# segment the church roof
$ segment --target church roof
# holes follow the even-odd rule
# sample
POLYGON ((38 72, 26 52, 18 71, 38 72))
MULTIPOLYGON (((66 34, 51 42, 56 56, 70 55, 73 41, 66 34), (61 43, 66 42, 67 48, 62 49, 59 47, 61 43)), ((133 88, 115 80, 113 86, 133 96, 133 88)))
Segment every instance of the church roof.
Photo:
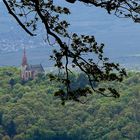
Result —
POLYGON ((38 65, 27 65, 29 66, 25 69, 28 70, 33 71, 37 71, 39 73, 45 72, 41 64, 36 64, 38 65))

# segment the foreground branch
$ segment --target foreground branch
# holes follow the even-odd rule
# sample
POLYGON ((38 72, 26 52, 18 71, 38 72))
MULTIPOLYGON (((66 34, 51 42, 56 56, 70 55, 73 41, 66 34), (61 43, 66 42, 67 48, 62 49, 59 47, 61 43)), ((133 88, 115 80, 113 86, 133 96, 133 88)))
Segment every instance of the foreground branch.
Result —
POLYGON ((10 14, 14 17, 19 24, 29 35, 34 36, 36 35, 34 34, 27 29, 26 27, 20 20, 16 15, 13 11, 12 13, 12 11, 8 4, 6 0, 3 0, 4 3, 9 13, 10 14))

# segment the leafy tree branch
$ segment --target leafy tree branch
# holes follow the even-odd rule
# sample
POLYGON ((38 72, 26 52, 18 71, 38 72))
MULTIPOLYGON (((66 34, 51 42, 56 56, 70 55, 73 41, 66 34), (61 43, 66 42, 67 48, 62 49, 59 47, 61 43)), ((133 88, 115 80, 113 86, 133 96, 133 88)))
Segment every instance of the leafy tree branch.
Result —
MULTIPOLYGON (((99 45, 96 41, 94 36, 86 35, 79 35, 75 33, 70 34, 67 29, 68 29, 69 23, 65 20, 61 20, 60 16, 63 14, 67 15, 71 14, 68 8, 55 5, 52 0, 45 1, 43 0, 23 0, 19 1, 11 0, 3 0, 4 3, 9 12, 16 20, 19 24, 26 32, 32 36, 34 35, 39 23, 42 22, 46 31, 46 37, 50 43, 49 37, 53 37, 56 41, 55 45, 60 46, 53 50, 53 54, 49 57, 55 61, 55 66, 64 72, 62 77, 50 76, 54 79, 64 84, 66 88, 60 90, 54 95, 61 98, 64 103, 67 100, 74 100, 80 102, 80 97, 82 96, 86 97, 87 95, 91 94, 91 90, 89 88, 79 89, 80 88, 73 90, 71 87, 71 80, 69 79, 70 67, 76 68, 80 69, 83 73, 85 73, 88 78, 92 91, 92 92, 96 92, 103 95, 107 97, 115 97, 115 98, 119 97, 119 93, 115 88, 111 87, 106 87, 98 88, 93 85, 103 82, 108 81, 113 82, 111 81, 116 81, 121 82, 126 74, 124 69, 120 68, 119 64, 111 63, 108 58, 104 57, 103 53, 104 43, 99 45), (65 41, 69 39, 69 42, 65 41)), ((89 3, 94 4, 92 5, 103 7, 108 10, 108 14, 113 9, 112 5, 113 1, 103 1, 102 3, 98 3, 94 1, 87 1, 81 0, 82 2, 89 3), (110 6, 110 8, 105 7, 105 5, 110 6)), ((74 1, 66 0, 69 2, 76 2, 74 1)))

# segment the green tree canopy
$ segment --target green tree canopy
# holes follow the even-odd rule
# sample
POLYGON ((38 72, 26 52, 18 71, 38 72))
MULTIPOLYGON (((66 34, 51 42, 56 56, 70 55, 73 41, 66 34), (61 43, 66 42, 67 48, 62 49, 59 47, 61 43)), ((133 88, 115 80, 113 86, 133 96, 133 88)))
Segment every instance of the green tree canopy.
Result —
MULTIPOLYGON (((87 97, 89 102, 85 104, 79 104, 72 101, 66 102, 65 106, 60 105, 61 101, 60 99, 54 97, 53 92, 62 84, 56 82, 55 84, 50 81, 46 75, 45 78, 36 77, 40 82, 36 79, 30 80, 23 85, 21 84, 21 80, 17 80, 15 85, 11 88, 9 84, 10 75, 5 76, 5 71, 13 71, 14 79, 18 79, 19 75, 19 68, 8 68, 0 67, 0 77, 1 81, 0 92, 0 140, 66 140, 107 140, 140 140, 140 110, 139 112, 140 104, 140 72, 136 73, 132 72, 121 84, 120 91, 122 94, 121 98, 115 99, 108 98, 104 98, 96 94, 87 97), (2 90, 6 88, 8 90, 2 90), (50 89, 52 92, 51 94, 50 89)), ((71 75, 75 82, 82 87, 81 81, 84 79, 84 74, 75 74, 75 76, 71 75)))

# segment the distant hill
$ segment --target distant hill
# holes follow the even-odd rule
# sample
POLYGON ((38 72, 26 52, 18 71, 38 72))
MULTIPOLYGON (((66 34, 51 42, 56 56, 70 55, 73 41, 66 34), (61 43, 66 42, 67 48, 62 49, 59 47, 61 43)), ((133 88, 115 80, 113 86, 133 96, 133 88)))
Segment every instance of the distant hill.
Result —
MULTIPOLYGON (((80 4, 78 3, 74 5, 69 4, 65 3, 60 0, 58 0, 58 3, 69 7, 71 11, 71 15, 67 17, 68 21, 71 23, 70 32, 77 32, 83 34, 90 34, 95 35, 96 39, 100 44, 102 42, 106 44, 105 52, 111 59, 121 63, 125 65, 133 67, 135 65, 139 67, 139 60, 140 48, 139 44, 140 28, 140 24, 134 24, 133 21, 126 19, 119 19, 112 15, 108 15, 103 9, 85 6, 84 4, 80 4)), ((43 40, 45 36, 41 34, 34 38, 28 36, 17 24, 13 18, 7 14, 5 6, 0 2, 0 44, 0 65, 19 65, 20 60, 17 60, 15 56, 19 56, 19 54, 24 46, 28 49, 29 55, 29 59, 35 63, 35 61, 41 62, 42 61, 46 61, 48 64, 48 55, 44 54, 44 48, 46 48, 47 54, 50 54, 50 49, 48 50, 49 47, 45 44, 43 40), (39 53, 35 56, 31 53, 37 51, 40 50, 39 53), (9 61, 10 56, 13 56, 13 59, 9 61), (43 57, 43 60, 39 58, 39 56, 43 57), (31 59, 35 57, 37 59, 31 59)), ((41 33, 43 30, 41 28, 41 33)))

